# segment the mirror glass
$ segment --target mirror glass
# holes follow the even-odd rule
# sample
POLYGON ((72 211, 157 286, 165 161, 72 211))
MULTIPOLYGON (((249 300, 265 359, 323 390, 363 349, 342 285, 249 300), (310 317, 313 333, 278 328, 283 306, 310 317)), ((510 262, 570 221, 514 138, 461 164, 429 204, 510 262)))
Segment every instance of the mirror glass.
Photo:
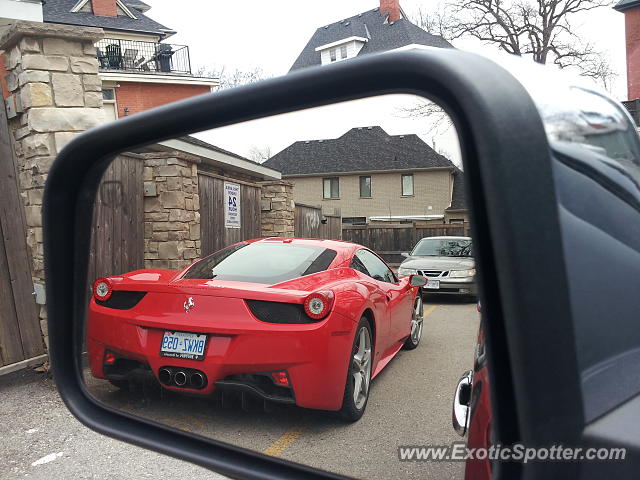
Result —
POLYGON ((465 462, 406 462, 403 447, 445 445, 462 440, 451 426, 452 403, 460 375, 473 368, 479 327, 476 275, 458 136, 449 117, 429 101, 409 95, 387 95, 276 116, 164 141, 118 155, 104 174, 95 201, 83 352, 84 377, 89 393, 108 406, 161 424, 263 453, 360 478, 461 477, 465 462), (422 289, 409 284, 412 273, 429 279, 422 289))

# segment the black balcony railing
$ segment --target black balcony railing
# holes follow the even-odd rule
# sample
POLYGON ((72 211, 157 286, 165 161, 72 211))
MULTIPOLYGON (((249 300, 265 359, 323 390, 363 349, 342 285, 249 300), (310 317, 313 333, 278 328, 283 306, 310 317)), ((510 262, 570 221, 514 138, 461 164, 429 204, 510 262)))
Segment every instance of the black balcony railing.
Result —
POLYGON ((96 43, 98 61, 101 70, 107 70, 126 71, 142 73, 166 73, 187 75, 191 74, 189 51, 187 46, 171 44, 105 38, 96 43))
POLYGON ((635 122, 636 126, 640 126, 640 99, 635 99, 633 100, 623 101, 622 103, 626 108, 629 112, 635 122))

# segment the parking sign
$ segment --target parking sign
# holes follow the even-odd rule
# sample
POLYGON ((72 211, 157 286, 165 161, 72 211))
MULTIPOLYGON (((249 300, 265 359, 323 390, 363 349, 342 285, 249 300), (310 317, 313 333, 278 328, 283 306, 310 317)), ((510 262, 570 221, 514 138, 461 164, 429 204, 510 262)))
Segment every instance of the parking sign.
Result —
POLYGON ((240 185, 235 183, 224 182, 224 196, 225 204, 224 208, 225 214, 225 228, 241 228, 240 192, 240 185))

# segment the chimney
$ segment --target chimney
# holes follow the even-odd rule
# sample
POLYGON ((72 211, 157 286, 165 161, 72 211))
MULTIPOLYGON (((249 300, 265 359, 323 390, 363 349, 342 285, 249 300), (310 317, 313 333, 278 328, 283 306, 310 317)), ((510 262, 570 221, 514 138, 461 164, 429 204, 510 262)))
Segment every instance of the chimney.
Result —
POLYGON ((117 16, 117 11, 116 0, 91 0, 92 4, 93 14, 101 16, 109 16, 113 17, 117 16))
POLYGON ((401 0, 380 0, 380 13, 388 15, 388 21, 393 22, 398 20, 402 18, 401 13, 401 8, 399 2, 401 0))

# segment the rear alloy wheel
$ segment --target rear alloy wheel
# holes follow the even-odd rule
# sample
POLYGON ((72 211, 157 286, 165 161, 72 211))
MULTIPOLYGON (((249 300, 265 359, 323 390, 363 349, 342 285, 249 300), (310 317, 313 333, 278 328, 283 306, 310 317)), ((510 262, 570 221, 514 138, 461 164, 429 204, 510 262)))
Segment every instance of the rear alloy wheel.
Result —
POLYGON ((404 349, 409 350, 415 349, 419 345, 421 338, 423 326, 423 303, 421 294, 419 292, 415 301, 414 308, 412 312, 410 334, 403 347, 404 349))
POLYGON ((372 355, 372 339, 371 330, 367 319, 363 317, 358 325, 351 354, 342 407, 340 412, 342 417, 349 422, 355 422, 361 418, 365 410, 369 395, 371 379, 372 355))

